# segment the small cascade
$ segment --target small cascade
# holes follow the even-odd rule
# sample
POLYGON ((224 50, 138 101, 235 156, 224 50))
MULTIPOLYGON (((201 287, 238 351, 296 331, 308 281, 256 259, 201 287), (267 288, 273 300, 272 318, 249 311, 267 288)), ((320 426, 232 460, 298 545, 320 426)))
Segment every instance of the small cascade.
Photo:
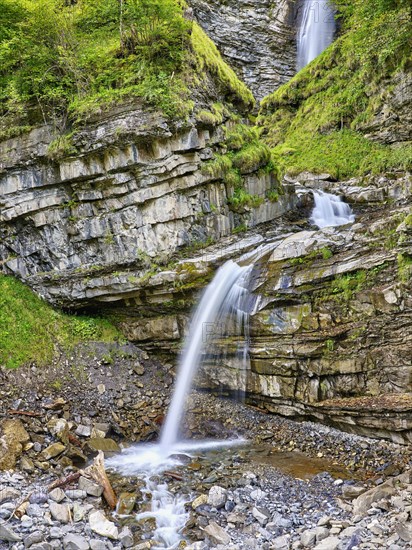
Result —
POLYGON ((354 222, 355 217, 349 205, 343 202, 341 198, 338 196, 320 191, 313 191, 315 204, 310 220, 312 223, 320 228, 343 225, 354 222))
POLYGON ((327 0, 304 0, 303 13, 298 33, 297 42, 298 55, 297 56, 297 69, 300 70, 308 64, 325 50, 333 41, 336 28, 335 17, 335 13, 331 1, 327 0))

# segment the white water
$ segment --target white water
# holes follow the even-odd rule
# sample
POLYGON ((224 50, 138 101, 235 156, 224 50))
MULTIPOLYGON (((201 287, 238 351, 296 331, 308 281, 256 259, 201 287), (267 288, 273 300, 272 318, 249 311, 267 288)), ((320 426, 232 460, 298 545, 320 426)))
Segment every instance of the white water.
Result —
MULTIPOLYGON (((213 344, 213 338, 219 336, 219 332, 227 329, 230 324, 237 330, 243 330, 248 341, 248 294, 247 283, 253 266, 241 267, 232 261, 227 261, 217 272, 214 278, 205 290, 192 320, 177 374, 177 383, 161 434, 160 442, 155 445, 146 444, 132 447, 123 451, 122 454, 108 460, 107 465, 126 475, 139 475, 145 482, 145 492, 151 500, 151 510, 137 515, 137 519, 154 518, 156 522, 156 529, 152 537, 158 542, 154 548, 172 550, 178 547, 182 539, 181 533, 189 517, 185 509, 186 498, 171 493, 165 483, 160 484, 151 477, 182 464, 182 455, 190 456, 191 452, 203 450, 228 447, 243 444, 245 440, 215 441, 198 441, 186 442, 179 440, 179 428, 184 411, 186 399, 206 347, 213 344)), ((241 356, 246 362, 247 350, 246 346, 241 356)))
POLYGON ((177 383, 168 412, 166 420, 162 429, 160 444, 166 454, 171 447, 178 441, 178 432, 184 409, 186 397, 191 386, 194 376, 197 371, 203 350, 213 334, 222 329, 224 316, 234 311, 237 316, 237 323, 244 324, 244 313, 241 309, 246 290, 245 285, 251 267, 241 267, 230 260, 219 269, 214 278, 205 290, 192 320, 177 374, 177 383))
POLYGON ((332 226, 339 226, 354 222, 355 217, 349 205, 343 202, 341 198, 335 195, 326 193, 321 191, 313 191, 315 204, 311 217, 311 222, 320 228, 332 226))
POLYGON ((333 42, 336 26, 334 15, 335 15, 332 3, 328 0, 305 0, 303 7, 303 13, 299 29, 297 40, 298 55, 297 58, 297 67, 299 71, 319 55, 333 42))

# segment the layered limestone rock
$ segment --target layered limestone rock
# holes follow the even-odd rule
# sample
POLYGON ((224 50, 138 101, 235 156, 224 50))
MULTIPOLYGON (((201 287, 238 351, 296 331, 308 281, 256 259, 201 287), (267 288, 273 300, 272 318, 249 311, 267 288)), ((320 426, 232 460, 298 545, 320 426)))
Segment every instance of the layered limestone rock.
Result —
MULTIPOLYGON (((201 124, 194 121, 172 128, 160 114, 141 109, 134 105, 114 112, 90 124, 74 136, 73 145, 77 152, 58 160, 49 160, 51 129, 41 126, 28 134, 0 143, 0 164, 2 169, 0 180, 0 261, 5 271, 21 278, 50 302, 72 308, 84 307, 103 302, 115 302, 129 305, 142 304, 141 293, 151 275, 155 274, 159 263, 166 264, 173 254, 190 246, 196 248, 207 242, 216 241, 242 226, 252 226, 276 218, 293 204, 291 197, 284 194, 277 203, 269 201, 266 195, 273 187, 274 177, 268 174, 258 175, 256 171, 244 175, 246 191, 261 197, 259 207, 246 209, 241 215, 229 209, 228 199, 234 191, 216 176, 208 175, 201 169, 213 156, 217 143, 222 140, 223 127, 201 124)), ((158 276, 163 280, 168 277, 167 272, 158 276)))
MULTIPOLYGON (((399 442, 412 441, 411 403, 412 381, 412 238, 411 193, 412 177, 398 175, 397 179, 371 178, 364 188, 372 196, 373 190, 392 198, 393 207, 377 207, 361 214, 353 226, 300 231, 272 244, 274 250, 257 264, 259 304, 251 320, 250 339, 250 362, 242 375, 235 354, 239 340, 229 343, 229 354, 216 363, 207 363, 198 384, 216 388, 222 384, 230 391, 238 391, 242 379, 250 402, 284 415, 312 418, 333 424, 343 429, 376 437, 387 437, 399 442)), ((346 184, 347 194, 354 198, 355 180, 346 184)), ((345 185, 324 182, 323 188, 331 188, 345 185)))
POLYGON ((190 4, 199 23, 214 41, 228 64, 236 70, 239 77, 244 80, 253 92, 257 99, 261 99, 289 80, 296 73, 296 23, 299 17, 298 13, 299 3, 288 0, 261 0, 253 2, 249 0, 230 1, 214 0, 210 1, 198 0, 191 0, 190 4))

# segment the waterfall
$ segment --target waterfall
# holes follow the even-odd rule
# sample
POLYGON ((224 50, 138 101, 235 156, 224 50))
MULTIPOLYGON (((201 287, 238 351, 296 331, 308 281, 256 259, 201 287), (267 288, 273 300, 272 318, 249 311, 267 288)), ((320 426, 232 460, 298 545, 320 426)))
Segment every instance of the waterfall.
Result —
POLYGON ((330 0, 304 0, 303 13, 299 28, 297 40, 297 47, 298 51, 297 60, 297 67, 299 71, 324 51, 332 42, 334 37, 336 26, 334 17, 335 13, 330 0))
POLYGON ((310 221, 320 228, 331 226, 339 226, 354 222, 355 217, 349 205, 343 202, 341 198, 335 195, 319 191, 313 191, 315 204, 310 221))
POLYGON ((230 322, 234 323, 235 327, 241 330, 248 325, 246 308, 247 288, 247 279, 252 267, 241 267, 231 260, 223 265, 217 272, 214 278, 205 290, 192 320, 178 370, 177 383, 162 431, 160 444, 166 454, 178 440, 178 432, 184 409, 186 396, 191 386, 194 376, 197 371, 205 345, 215 336, 230 322))

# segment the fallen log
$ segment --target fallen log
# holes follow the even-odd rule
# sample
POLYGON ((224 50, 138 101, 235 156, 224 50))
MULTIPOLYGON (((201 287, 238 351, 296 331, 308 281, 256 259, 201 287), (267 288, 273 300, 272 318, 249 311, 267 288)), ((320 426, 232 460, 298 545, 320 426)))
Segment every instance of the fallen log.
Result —
POLYGON ((105 470, 104 459, 104 453, 101 451, 99 451, 92 464, 84 470, 83 474, 85 474, 90 477, 103 487, 103 496, 111 509, 115 509, 117 504, 117 498, 112 487, 105 470))

